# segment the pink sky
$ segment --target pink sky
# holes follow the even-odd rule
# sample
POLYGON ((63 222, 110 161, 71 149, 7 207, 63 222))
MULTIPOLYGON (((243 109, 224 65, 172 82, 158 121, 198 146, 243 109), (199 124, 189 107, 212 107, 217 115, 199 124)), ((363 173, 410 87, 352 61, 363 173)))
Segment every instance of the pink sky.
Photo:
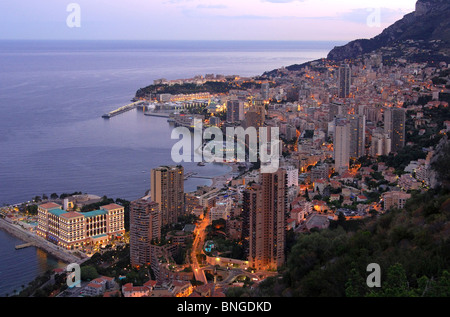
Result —
POLYGON ((57 0, 36 1, 32 0, 1 1, 0 38, 86 39, 175 40, 185 39, 190 40, 327 40, 346 41, 358 38, 368 38, 379 34, 382 30, 408 13, 414 11, 416 0, 368 0, 364 1, 348 0, 205 0, 129 0, 125 1, 89 0, 72 0, 80 6, 81 28, 68 28, 66 24, 67 13, 66 8, 71 1, 64 2, 57 0))

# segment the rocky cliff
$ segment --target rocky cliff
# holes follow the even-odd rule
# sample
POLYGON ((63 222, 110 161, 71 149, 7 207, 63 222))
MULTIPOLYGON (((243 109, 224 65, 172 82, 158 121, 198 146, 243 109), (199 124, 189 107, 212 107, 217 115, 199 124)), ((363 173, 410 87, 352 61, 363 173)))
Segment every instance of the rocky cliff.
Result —
POLYGON ((417 43, 423 43, 425 49, 429 48, 429 42, 439 43, 438 47, 434 47, 435 51, 444 56, 449 56, 450 34, 450 0, 419 0, 416 4, 416 11, 406 15, 400 20, 384 30, 381 34, 371 39, 361 39, 353 41, 343 46, 335 47, 328 55, 327 59, 338 61, 355 58, 362 54, 369 53, 384 47, 391 47, 395 48, 398 44, 407 41, 413 41, 417 43))

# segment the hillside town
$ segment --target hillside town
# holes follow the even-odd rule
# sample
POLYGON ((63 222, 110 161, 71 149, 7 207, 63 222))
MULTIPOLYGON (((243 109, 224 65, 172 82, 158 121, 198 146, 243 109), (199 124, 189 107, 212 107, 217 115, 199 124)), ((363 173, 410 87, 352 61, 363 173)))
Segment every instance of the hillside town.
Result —
MULTIPOLYGON (((448 64, 441 62, 437 65, 411 62, 402 57, 388 60, 382 52, 375 52, 356 59, 338 63, 323 59, 292 68, 282 68, 254 78, 208 74, 187 80, 170 81, 163 79, 157 81, 138 98, 146 103, 145 115, 166 116, 170 125, 192 127, 194 119, 201 120, 205 127, 217 127, 225 131, 227 127, 278 127, 281 139, 279 171, 272 173, 261 173, 260 164, 236 161, 223 163, 233 167, 229 174, 216 178, 210 186, 199 187, 193 192, 185 192, 183 182, 188 176, 181 165, 175 164, 153 168, 151 174, 151 188, 147 196, 132 202, 90 195, 74 195, 43 197, 22 205, 2 207, 2 216, 10 225, 17 226, 71 254, 77 254, 80 263, 97 272, 82 282, 82 288, 54 287, 53 296, 196 297, 225 297, 230 289, 238 287, 256 287, 269 276, 275 276, 285 263, 289 245, 296 236, 326 229, 338 221, 355 221, 381 215, 393 209, 402 209, 413 194, 426 191, 436 185, 437 179, 432 167, 437 148, 446 141, 450 126, 448 103, 450 99, 450 72, 448 64), (221 85, 219 90, 204 91, 204 85, 210 83, 221 85)), ((52 273, 57 276, 68 273, 60 269, 52 273)))

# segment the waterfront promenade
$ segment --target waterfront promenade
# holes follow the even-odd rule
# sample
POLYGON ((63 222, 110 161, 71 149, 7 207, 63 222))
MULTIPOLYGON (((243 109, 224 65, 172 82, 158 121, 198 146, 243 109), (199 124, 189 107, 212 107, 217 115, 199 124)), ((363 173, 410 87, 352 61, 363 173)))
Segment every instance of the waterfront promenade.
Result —
POLYGON ((39 248, 50 254, 61 261, 67 263, 76 263, 80 264, 89 258, 87 257, 81 258, 53 244, 38 236, 33 233, 26 230, 22 228, 18 225, 12 223, 0 217, 0 229, 15 237, 28 243, 32 243, 34 246, 39 248))

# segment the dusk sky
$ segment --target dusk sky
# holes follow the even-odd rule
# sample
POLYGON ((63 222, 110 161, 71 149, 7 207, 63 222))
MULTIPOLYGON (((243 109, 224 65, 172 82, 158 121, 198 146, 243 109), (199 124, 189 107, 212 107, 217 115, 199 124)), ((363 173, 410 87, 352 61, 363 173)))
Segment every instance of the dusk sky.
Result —
POLYGON ((414 11, 416 0, 369 0, 365 1, 349 0, 163 0, 129 0, 125 1, 103 0, 81 0, 77 1, 47 0, 0 0, 0 39, 56 39, 71 40, 75 39, 134 40, 318 40, 347 41, 359 38, 369 38, 379 34, 382 30, 408 13, 414 11), (72 3, 79 4, 80 27, 68 27, 66 20, 72 12, 67 12, 67 6, 72 3))

